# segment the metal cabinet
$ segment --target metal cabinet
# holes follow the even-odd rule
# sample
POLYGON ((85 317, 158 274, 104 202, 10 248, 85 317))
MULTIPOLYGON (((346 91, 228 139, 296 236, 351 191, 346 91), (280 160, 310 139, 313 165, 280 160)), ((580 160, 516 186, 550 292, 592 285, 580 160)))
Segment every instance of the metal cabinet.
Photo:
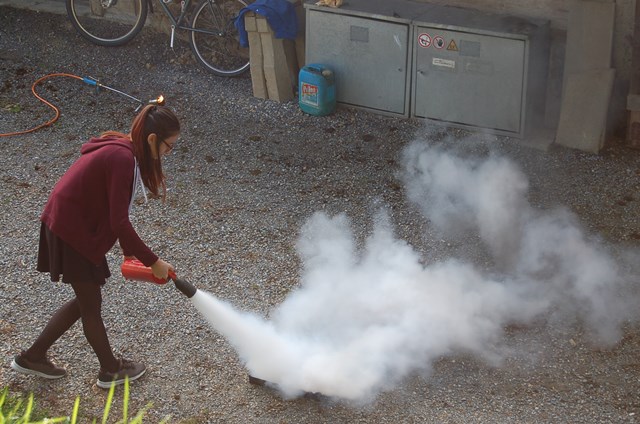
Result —
POLYGON ((408 117, 410 105, 411 59, 412 55, 411 36, 411 20, 425 10, 419 3, 398 3, 386 0, 350 0, 337 9, 306 4, 306 63, 322 63, 334 70, 337 101, 342 104, 369 109, 379 113, 408 117))
POLYGON ((544 113, 548 64, 549 22, 515 17, 494 15, 467 9, 403 0, 350 0, 341 8, 335 9, 306 4, 306 63, 324 63, 335 71, 337 101, 343 104, 365 108, 374 112, 418 118, 450 125, 521 137, 541 120, 544 113))
POLYGON ((416 39, 431 37, 442 46, 437 48, 433 45, 429 48, 422 47, 419 41, 415 56, 415 71, 413 116, 444 121, 451 123, 484 128, 510 133, 520 133, 525 118, 523 105, 526 95, 523 84, 527 77, 526 72, 527 45, 525 41, 442 29, 424 26, 415 26, 416 39))
POLYGON ((459 126, 522 138, 529 128, 541 123, 544 111, 548 63, 549 25, 547 21, 534 21, 516 17, 494 15, 457 8, 434 7, 413 22, 414 53, 412 71, 414 79, 412 86, 412 116, 459 126))

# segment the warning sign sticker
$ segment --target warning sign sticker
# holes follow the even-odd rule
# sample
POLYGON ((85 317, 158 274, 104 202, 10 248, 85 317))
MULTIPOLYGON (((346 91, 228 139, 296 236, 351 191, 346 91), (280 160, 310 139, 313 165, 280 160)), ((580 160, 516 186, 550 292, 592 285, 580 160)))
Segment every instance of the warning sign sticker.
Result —
POLYGON ((430 35, 426 33, 422 33, 418 35, 418 44, 423 48, 428 48, 430 47, 432 43, 432 39, 430 35))
POLYGON ((458 47, 455 41, 456 40, 451 40, 448 46, 447 45, 447 50, 450 51, 458 51, 458 47))
POLYGON ((433 43, 435 48, 438 49, 443 49, 445 46, 445 41, 443 37, 441 36, 435 36, 433 39, 433 43))

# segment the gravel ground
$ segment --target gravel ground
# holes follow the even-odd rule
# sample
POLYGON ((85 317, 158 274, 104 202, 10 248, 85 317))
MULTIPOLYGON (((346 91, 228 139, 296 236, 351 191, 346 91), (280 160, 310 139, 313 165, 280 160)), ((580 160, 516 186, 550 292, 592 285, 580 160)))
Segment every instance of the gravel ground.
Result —
MULTIPOLYGON (((162 92, 182 120, 184 129, 176 151, 165 161, 169 189, 167 202, 137 203, 132 219, 140 234, 159 255, 175 265, 179 275, 240 309, 265 317, 299 287, 303 266, 295 247, 304 225, 318 211, 349 216, 359 245, 372 232, 374 212, 379 205, 387 206, 397 237, 412 246, 426 265, 460 257, 491 273, 499 273, 478 236, 470 232, 461 238, 445 239, 408 199, 400 176, 402 152, 415 138, 446 149, 455 147, 467 158, 486 158, 491 153, 509 158, 528 178, 527 198, 533 209, 545 211, 562 205, 574 212, 588 235, 620 257, 633 256, 640 246, 639 152, 614 139, 599 156, 552 146, 545 151, 528 148, 512 139, 428 127, 420 122, 378 116, 342 107, 328 118, 304 115, 293 101, 283 104, 252 98, 250 78, 222 79, 206 74, 193 63, 186 45, 168 48, 168 37, 144 33, 125 48, 110 49, 91 46, 77 37, 64 16, 0 7, 0 133, 29 128, 48 119, 53 113, 30 95, 31 84, 43 75, 61 72, 97 78, 105 84, 147 100, 162 92)), ((623 323, 622 332, 607 348, 594 343, 581 320, 558 326, 553 313, 525 323, 505 323, 500 343, 513 348, 498 361, 489 361, 464 350, 448 349, 365 402, 352 402, 333 397, 308 395, 286 398, 273 388, 249 384, 247 371, 230 342, 207 323, 190 302, 172 287, 124 281, 119 273, 120 254, 116 246, 107 256, 114 275, 104 289, 104 317, 115 352, 147 363, 149 373, 131 386, 130 411, 138 411, 152 401, 144 422, 157 422, 170 415, 171 422, 352 423, 356 422, 493 423, 640 423, 640 326, 637 318, 638 282, 632 261, 625 293, 635 308, 623 323)), ((76 79, 57 77, 40 84, 39 92, 61 109, 60 119, 52 126, 30 134, 0 139, 3 160, 0 265, 0 387, 8 386, 13 393, 36 393, 38 404, 56 416, 69 414, 76 396, 80 396, 83 422, 101 416, 107 393, 95 387, 98 363, 77 324, 51 350, 52 359, 68 368, 68 377, 51 383, 17 374, 8 367, 12 357, 32 342, 53 311, 72 295, 68 286, 54 285, 34 270, 39 216, 52 185, 76 158, 80 146, 87 138, 108 129, 127 130, 136 106, 123 97, 104 91, 97 93, 76 79)), ((122 404, 117 400, 111 416, 118 416, 122 404)))

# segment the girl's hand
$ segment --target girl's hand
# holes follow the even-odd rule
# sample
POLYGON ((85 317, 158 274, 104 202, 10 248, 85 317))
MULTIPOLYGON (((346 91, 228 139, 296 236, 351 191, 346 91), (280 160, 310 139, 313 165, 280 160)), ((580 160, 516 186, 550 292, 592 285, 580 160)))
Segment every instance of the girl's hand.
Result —
POLYGON ((159 258, 155 263, 151 265, 152 272, 155 277, 160 279, 167 280, 169 276, 169 272, 175 272, 174 267, 170 264, 159 258))

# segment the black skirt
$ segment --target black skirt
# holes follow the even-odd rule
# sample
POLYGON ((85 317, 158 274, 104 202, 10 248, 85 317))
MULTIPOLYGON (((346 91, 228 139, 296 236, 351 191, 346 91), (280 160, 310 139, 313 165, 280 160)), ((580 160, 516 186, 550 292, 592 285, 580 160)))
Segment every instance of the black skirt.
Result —
POLYGON ((51 281, 58 282, 62 275, 62 282, 67 283, 75 282, 88 283, 92 283, 104 285, 107 279, 111 274, 107 265, 106 257, 102 259, 100 265, 96 265, 88 259, 79 253, 57 236, 51 232, 49 228, 43 223, 41 223, 37 268, 41 272, 49 272, 51 281))

